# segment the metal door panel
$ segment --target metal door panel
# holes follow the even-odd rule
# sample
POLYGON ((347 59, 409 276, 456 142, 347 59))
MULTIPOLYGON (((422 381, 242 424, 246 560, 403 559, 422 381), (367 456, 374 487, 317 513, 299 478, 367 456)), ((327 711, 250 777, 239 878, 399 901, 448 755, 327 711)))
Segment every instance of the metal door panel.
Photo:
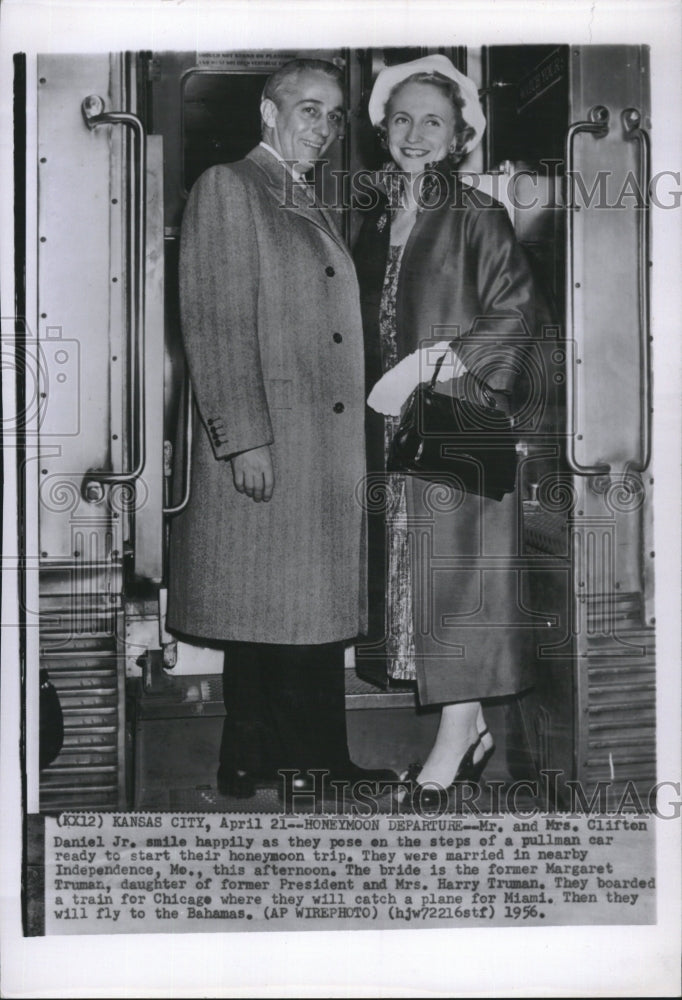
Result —
POLYGON ((122 328, 111 326, 111 313, 122 315, 126 277, 111 234, 122 225, 122 192, 112 185, 111 161, 121 156, 121 136, 89 132, 83 123, 79 104, 85 95, 98 91, 118 100, 115 59, 105 56, 40 56, 38 70, 38 227, 39 231, 38 300, 40 419, 40 547, 43 560, 62 560, 76 557, 88 561, 89 554, 74 548, 75 521, 93 528, 86 535, 99 538, 98 558, 110 557, 122 548, 112 535, 117 531, 100 505, 86 504, 80 493, 83 474, 90 468, 105 468, 121 454, 120 413, 111 413, 109 395, 111 354, 123 361, 122 328))
POLYGON ((598 106, 609 127, 605 135, 578 129, 567 142, 567 169, 574 168, 569 181, 573 196, 572 222, 573 240, 569 248, 568 295, 572 325, 567 334, 575 338, 576 356, 572 377, 574 390, 573 426, 569 428, 569 447, 581 472, 607 467, 622 471, 630 462, 639 467, 645 462, 646 416, 640 405, 647 397, 647 372, 642 360, 648 330, 642 329, 640 271, 649 264, 643 259, 642 230, 642 146, 626 136, 621 117, 625 108, 638 108, 644 128, 648 128, 648 96, 645 91, 644 53, 640 47, 596 46, 572 50, 571 63, 571 123, 588 122, 598 106))

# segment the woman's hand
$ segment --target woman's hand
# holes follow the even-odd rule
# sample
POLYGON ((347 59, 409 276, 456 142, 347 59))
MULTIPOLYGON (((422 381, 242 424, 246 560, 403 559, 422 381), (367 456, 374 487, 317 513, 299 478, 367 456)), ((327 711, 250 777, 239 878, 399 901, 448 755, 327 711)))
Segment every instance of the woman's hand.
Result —
POLYGON ((269 444, 240 453, 231 458, 234 485, 238 492, 243 493, 250 497, 256 502, 267 502, 272 498, 274 487, 274 473, 269 444))
POLYGON ((431 380, 438 361, 445 353, 445 358, 438 374, 437 382, 451 380, 464 374, 466 369, 450 345, 450 341, 442 341, 435 344, 429 344, 407 356, 392 369, 385 373, 372 390, 367 401, 370 407, 382 414, 398 416, 404 403, 414 389, 419 383, 431 380))

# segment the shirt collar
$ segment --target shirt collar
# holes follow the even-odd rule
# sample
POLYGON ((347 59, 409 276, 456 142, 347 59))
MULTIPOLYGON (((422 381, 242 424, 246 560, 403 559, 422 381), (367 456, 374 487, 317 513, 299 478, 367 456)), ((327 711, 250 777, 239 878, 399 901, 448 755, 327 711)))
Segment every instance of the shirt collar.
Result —
POLYGON ((269 144, 262 139, 259 144, 259 145, 271 154, 279 161, 283 163, 294 179, 298 183, 305 184, 309 183, 305 179, 303 175, 299 174, 291 168, 290 164, 282 157, 280 153, 269 144))

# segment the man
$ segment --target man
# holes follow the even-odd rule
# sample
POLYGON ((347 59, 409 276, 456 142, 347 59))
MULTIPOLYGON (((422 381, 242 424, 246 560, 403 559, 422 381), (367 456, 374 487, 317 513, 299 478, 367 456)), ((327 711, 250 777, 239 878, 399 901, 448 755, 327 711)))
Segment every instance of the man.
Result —
POLYGON ((358 494, 365 471, 363 347, 358 291, 352 259, 329 214, 315 200, 303 178, 339 136, 344 120, 341 74, 332 64, 317 60, 293 60, 268 79, 261 105, 263 142, 240 162, 208 169, 192 190, 183 220, 180 267, 181 317, 186 355, 202 424, 194 440, 192 497, 172 529, 168 625, 185 634, 226 643, 223 683, 226 712, 218 773, 219 792, 244 798, 283 768, 300 770, 302 788, 311 787, 310 768, 328 769, 334 779, 393 778, 392 772, 364 772, 351 763, 347 750, 344 698, 344 643, 365 628, 366 610, 363 509, 358 494))

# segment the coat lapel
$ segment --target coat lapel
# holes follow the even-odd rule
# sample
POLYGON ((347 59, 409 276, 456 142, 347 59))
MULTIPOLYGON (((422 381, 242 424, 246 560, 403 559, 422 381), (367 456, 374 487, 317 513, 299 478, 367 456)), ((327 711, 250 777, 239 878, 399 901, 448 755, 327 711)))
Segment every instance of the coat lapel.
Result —
POLYGON ((269 190, 284 210, 291 211, 323 231, 350 257, 350 252, 338 229, 332 214, 316 200, 312 186, 296 182, 283 163, 261 146, 257 146, 245 157, 259 168, 269 190))

